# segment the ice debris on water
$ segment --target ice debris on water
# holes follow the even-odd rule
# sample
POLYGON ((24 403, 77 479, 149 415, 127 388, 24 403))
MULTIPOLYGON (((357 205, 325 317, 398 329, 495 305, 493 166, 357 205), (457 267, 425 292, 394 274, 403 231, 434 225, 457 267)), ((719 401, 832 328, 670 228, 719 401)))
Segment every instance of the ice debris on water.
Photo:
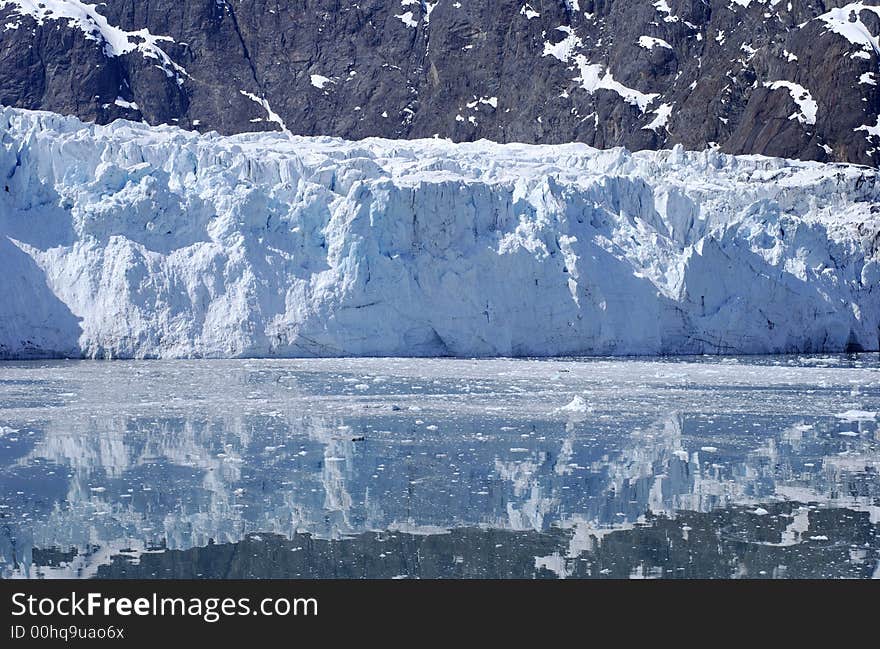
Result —
POLYGON ((575 396, 568 404, 558 409, 557 412, 568 413, 585 413, 592 412, 592 408, 587 403, 583 397, 579 396, 575 396))

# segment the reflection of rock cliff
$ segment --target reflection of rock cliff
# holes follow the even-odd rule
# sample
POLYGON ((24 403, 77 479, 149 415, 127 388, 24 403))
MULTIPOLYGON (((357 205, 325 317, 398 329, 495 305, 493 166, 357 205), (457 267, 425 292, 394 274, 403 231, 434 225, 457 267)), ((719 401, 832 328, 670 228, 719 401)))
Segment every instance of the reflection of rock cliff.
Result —
POLYGON ((291 538, 252 535, 239 543, 145 554, 134 560, 122 553, 96 571, 99 578, 173 579, 324 578, 344 579, 375 578, 531 578, 540 577, 597 578, 867 578, 880 575, 880 525, 870 522, 869 514, 843 509, 811 508, 788 502, 757 513, 741 508, 722 509, 711 513, 684 512, 676 519, 650 517, 646 524, 605 534, 599 543, 572 556, 566 556, 571 534, 560 530, 541 532, 463 528, 442 534, 413 535, 398 531, 372 532, 341 540, 323 540, 299 534, 291 538), (803 534, 795 535, 791 528, 803 521, 803 534))
MULTIPOLYGON (((598 552, 608 534, 635 528, 659 515, 674 520, 682 509, 702 512, 748 504, 751 512, 779 495, 859 509, 880 521, 880 489, 871 437, 849 442, 828 432, 834 424, 791 427, 759 448, 714 463, 712 449, 687 448, 692 419, 678 414, 637 429, 612 453, 610 441, 594 446, 585 435, 593 423, 569 420, 562 440, 525 448, 513 448, 505 437, 491 444, 453 438, 444 441, 442 453, 428 442, 405 441, 412 419, 388 417, 386 440, 377 432, 364 442, 351 441, 363 427, 358 421, 280 413, 273 417, 243 414, 219 418, 196 414, 170 418, 84 420, 57 428, 50 425, 29 456, 19 464, 42 463, 71 471, 66 490, 51 499, 46 511, 16 525, 16 561, 8 539, 0 540, 7 571, 14 562, 30 575, 28 548, 77 548, 79 554, 64 566, 42 568, 43 573, 87 576, 124 548, 133 556, 148 557, 151 545, 181 550, 209 545, 235 543, 250 532, 290 536, 306 531, 331 539, 372 530, 395 530, 423 535, 446 528, 477 525, 523 532, 547 533, 553 526, 565 530, 557 545, 543 555, 560 575, 572 572, 571 562, 585 551, 598 552)), ((559 439, 562 422, 534 422, 549 439, 559 439)))

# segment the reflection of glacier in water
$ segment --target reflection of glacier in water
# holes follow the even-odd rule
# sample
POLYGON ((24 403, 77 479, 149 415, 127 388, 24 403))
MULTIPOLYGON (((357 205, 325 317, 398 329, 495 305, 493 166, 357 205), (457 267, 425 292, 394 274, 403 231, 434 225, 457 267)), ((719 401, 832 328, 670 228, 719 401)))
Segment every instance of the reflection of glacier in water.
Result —
MULTIPOLYGON (((522 549, 518 560, 534 572, 577 577, 623 539, 652 538, 671 525, 677 539, 705 523, 721 541, 783 549, 827 563, 829 553, 840 553, 859 576, 876 572, 880 519, 880 456, 876 415, 880 407, 880 364, 874 355, 844 357, 589 361, 453 360, 367 360, 8 363, 0 366, 0 572, 4 577, 91 576, 107 565, 154 565, 155 555, 253 541, 255 533, 295 551, 304 537, 312 543, 350 542, 350 552, 381 552, 365 533, 381 532, 410 540, 445 536, 458 550, 431 545, 460 572, 427 571, 436 576, 509 576, 494 568, 468 573, 472 550, 500 534, 512 534, 522 549)), ((626 574, 650 575, 652 564, 619 554, 599 572, 610 574, 632 559, 626 574)), ((719 574, 748 574, 734 556, 719 574)), ((784 576, 792 570, 774 565, 762 571, 784 576)), ((319 570, 299 565, 295 574, 321 575, 319 570)))

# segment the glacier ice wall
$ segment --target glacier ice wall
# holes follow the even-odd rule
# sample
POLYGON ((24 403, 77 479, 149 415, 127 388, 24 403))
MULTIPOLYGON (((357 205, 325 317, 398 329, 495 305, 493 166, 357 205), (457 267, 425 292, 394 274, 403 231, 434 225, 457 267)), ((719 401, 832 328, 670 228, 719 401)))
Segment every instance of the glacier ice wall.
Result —
POLYGON ((53 114, 0 108, 0 358, 69 356, 103 358, 391 355, 520 356, 526 355, 821 352, 877 349, 880 323, 880 234, 878 172, 870 168, 723 155, 717 152, 595 150, 580 144, 553 146, 454 144, 442 140, 354 142, 263 133, 223 137, 125 122, 96 126, 53 114))

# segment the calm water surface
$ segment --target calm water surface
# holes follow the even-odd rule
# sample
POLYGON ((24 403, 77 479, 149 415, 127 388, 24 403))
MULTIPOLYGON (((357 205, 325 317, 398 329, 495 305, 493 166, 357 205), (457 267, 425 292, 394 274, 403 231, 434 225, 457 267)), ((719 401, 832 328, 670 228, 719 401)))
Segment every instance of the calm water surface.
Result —
POLYGON ((81 362, 0 363, 0 576, 7 578, 73 577, 196 578, 612 577, 719 578, 880 577, 880 362, 877 355, 639 360, 376 360, 81 362))

